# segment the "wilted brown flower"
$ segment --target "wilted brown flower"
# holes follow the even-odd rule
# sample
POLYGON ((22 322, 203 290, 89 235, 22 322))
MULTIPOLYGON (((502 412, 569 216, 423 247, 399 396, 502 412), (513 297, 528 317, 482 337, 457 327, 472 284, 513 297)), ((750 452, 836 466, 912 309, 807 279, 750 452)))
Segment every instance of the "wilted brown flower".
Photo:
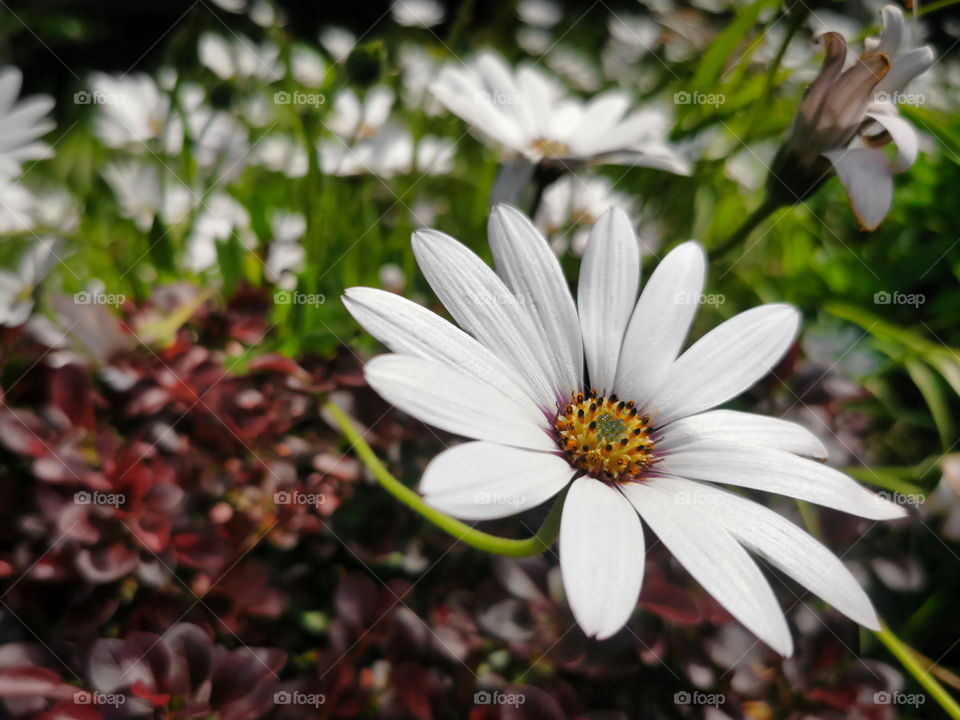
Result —
POLYGON ((854 211, 864 229, 874 230, 888 213, 892 197, 892 174, 903 172, 913 165, 918 153, 918 141, 914 127, 897 113, 896 104, 901 101, 904 85, 933 64, 933 50, 926 46, 901 52, 906 29, 902 11, 891 4, 882 10, 883 32, 881 39, 868 39, 864 54, 847 68, 847 45, 840 33, 828 32, 823 35, 826 54, 821 70, 804 97, 785 139, 774 160, 767 182, 769 196, 782 205, 794 204, 810 197, 835 171, 846 190, 854 211), (879 148, 893 141, 897 146, 897 155, 891 162, 879 148), (859 138, 861 146, 851 146, 859 138))

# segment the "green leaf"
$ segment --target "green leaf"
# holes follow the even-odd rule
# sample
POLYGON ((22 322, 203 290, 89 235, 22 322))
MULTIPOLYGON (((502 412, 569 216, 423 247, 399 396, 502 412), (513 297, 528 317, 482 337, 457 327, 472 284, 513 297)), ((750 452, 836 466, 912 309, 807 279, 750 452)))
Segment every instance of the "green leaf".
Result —
POLYGON ((946 155, 955 163, 960 164, 960 134, 945 122, 943 115, 934 111, 923 108, 906 105, 899 105, 901 112, 921 129, 926 130, 939 140, 948 151, 946 155))
POLYGON ((780 0, 756 0, 751 5, 739 11, 735 18, 717 37, 705 53, 688 87, 690 91, 706 91, 715 85, 721 76, 723 69, 743 38, 756 23, 760 14, 766 7, 778 4, 780 0))
POLYGON ((930 368, 919 360, 915 359, 909 359, 905 361, 905 366, 909 375, 920 391, 930 410, 940 436, 942 446, 945 450, 951 444, 953 436, 953 422, 946 399, 943 394, 941 386, 936 376, 930 368))

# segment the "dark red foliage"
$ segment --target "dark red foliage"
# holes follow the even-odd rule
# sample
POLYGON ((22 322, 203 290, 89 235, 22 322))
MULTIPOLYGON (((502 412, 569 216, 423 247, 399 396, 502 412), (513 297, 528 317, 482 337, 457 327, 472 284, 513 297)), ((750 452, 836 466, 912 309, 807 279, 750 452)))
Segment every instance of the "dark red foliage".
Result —
MULTIPOLYGON (((0 717, 64 720, 143 718, 446 720, 625 720, 636 717, 696 717, 714 709, 674 704, 673 693, 696 689, 724 694, 718 710, 730 717, 773 717, 889 717, 890 707, 870 704, 874 692, 896 688, 896 678, 876 662, 869 673, 846 647, 856 647, 851 623, 804 624, 794 619, 798 657, 784 662, 751 638, 657 546, 650 547, 639 610, 625 629, 602 644, 589 639, 577 628, 563 597, 556 554, 524 559, 489 558, 430 528, 373 484, 322 413, 329 398, 351 413, 376 451, 405 477, 417 477, 425 459, 441 449, 437 436, 389 409, 364 384, 358 358, 346 348, 332 358, 284 358, 270 348, 267 296, 259 289, 244 288, 220 309, 186 285, 158 288, 150 303, 124 305, 122 321, 102 307, 60 303, 65 327, 75 327, 71 343, 41 329, 0 330, 0 579, 0 717), (189 322, 164 338, 163 319, 184 305, 195 309, 189 322)), ((839 521, 824 526, 838 537, 853 530, 839 521)), ((796 371, 794 353, 780 377, 796 371)))

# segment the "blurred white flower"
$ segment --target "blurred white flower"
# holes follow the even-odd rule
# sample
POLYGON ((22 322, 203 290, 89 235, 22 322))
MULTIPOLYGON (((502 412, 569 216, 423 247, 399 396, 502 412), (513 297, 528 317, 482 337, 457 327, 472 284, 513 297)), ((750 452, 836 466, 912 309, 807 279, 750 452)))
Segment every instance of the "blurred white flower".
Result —
POLYGON ((226 11, 231 13, 238 14, 242 13, 245 11, 247 4, 247 0, 212 0, 217 6, 226 11))
POLYGON ((305 232, 307 227, 306 218, 302 213, 282 210, 274 210, 271 216, 271 225, 273 232, 273 239, 280 242, 291 243, 299 241, 305 232))
POLYGON ((383 85, 377 85, 367 90, 362 101, 353 89, 346 88, 338 92, 333 101, 332 112, 325 122, 327 128, 345 137, 366 138, 372 137, 387 122, 395 97, 393 90, 383 85))
POLYGON ((31 191, 19 182, 7 177, 0 175, 0 233, 6 233, 26 231, 32 229, 36 222, 33 212, 37 199, 31 191))
POLYGON ((196 162, 203 168, 215 168, 220 174, 219 179, 228 180, 239 174, 249 149, 247 129, 234 118, 225 112, 215 111, 206 104, 206 94, 201 87, 191 84, 181 86, 180 101, 187 119, 187 130, 196 162))
POLYGON ((939 530, 939 534, 952 541, 960 541, 960 453, 951 453, 941 459, 940 464, 942 476, 935 489, 920 506, 924 516, 943 516, 943 523, 939 530))
POLYGON ((76 201, 64 187, 44 187, 39 194, 35 195, 32 213, 37 225, 43 228, 67 233, 72 232, 78 227, 80 218, 78 206, 76 201))
POLYGON ((531 163, 546 161, 565 167, 594 163, 606 163, 651 166, 677 173, 689 173, 689 165, 665 143, 665 137, 670 127, 669 117, 658 109, 628 113, 631 103, 628 93, 620 90, 605 91, 587 102, 571 97, 557 81, 533 65, 522 65, 514 72, 497 53, 485 51, 466 64, 446 65, 430 89, 448 109, 461 117, 478 132, 531 163))
POLYGON ((91 92, 93 97, 103 98, 105 102, 98 102, 95 133, 104 145, 113 148, 128 147, 133 150, 143 150, 140 145, 156 138, 163 138, 164 151, 171 154, 179 153, 182 145, 182 124, 177 116, 171 116, 170 97, 147 74, 133 74, 122 76, 94 73, 91 77, 91 92))
POLYGON ((191 207, 193 199, 191 191, 170 174, 151 163, 135 160, 112 162, 102 170, 102 174, 116 196, 121 216, 133 220, 139 230, 143 232, 149 231, 157 214, 165 225, 175 224, 185 218, 191 207))
POLYGON ((404 272, 400 266, 394 263, 387 263, 382 265, 378 272, 378 277, 381 287, 385 290, 396 293, 401 293, 406 285, 406 277, 404 272))
POLYGON ((217 263, 217 243, 226 241, 236 232, 242 246, 252 250, 256 245, 256 237, 251 230, 249 214, 242 204, 226 193, 218 192, 205 199, 203 208, 195 218, 193 227, 187 241, 185 265, 194 272, 201 272, 217 263))
POLYGON ((439 69, 439 64, 424 50, 419 45, 405 44, 399 48, 399 58, 402 76, 401 89, 401 98, 405 105, 412 109, 423 109, 430 117, 442 113, 442 106, 429 91, 429 85, 435 78, 439 69))
POLYGON ((222 79, 239 79, 256 78, 268 83, 283 77, 283 69, 278 59, 280 50, 272 43, 266 42, 259 46, 247 37, 238 36, 232 41, 219 34, 207 32, 200 37, 198 50, 200 62, 222 79))
POLYGON ((432 226, 436 224, 435 222, 437 215, 448 209, 448 203, 434 194, 425 194, 419 198, 409 207, 409 217, 412 224, 416 227, 432 226))
POLYGON ((308 171, 308 156, 302 144, 297 140, 284 134, 272 133, 260 139, 253 149, 250 162, 256 165, 261 165, 269 170, 282 173, 289 178, 295 178, 304 177, 308 171))
POLYGON ((273 238, 270 244, 265 265, 265 275, 270 282, 278 284, 282 289, 292 290, 296 285, 296 274, 304 270, 305 251, 300 241, 306 229, 306 219, 301 213, 275 210, 270 218, 273 231, 273 238))
POLYGON ((274 27, 280 27, 286 22, 283 13, 271 3, 264 0, 257 0, 249 7, 249 17, 258 25, 265 28, 274 27))
POLYGON ((436 0, 394 0, 391 9, 391 14, 394 21, 402 26, 428 28, 435 26, 443 22, 445 15, 444 7, 436 0))
POLYGON ((537 56, 545 54, 552 46, 554 42, 552 33, 548 29, 526 26, 524 26, 517 30, 517 44, 525 51, 531 55, 537 56))
POLYGON ((291 52, 290 59, 292 76, 299 83, 310 88, 322 86, 326 80, 327 65, 321 55, 312 49, 303 45, 296 45, 291 52))
POLYGON ((562 18, 562 10, 560 6, 551 0, 521 0, 517 5, 517 14, 521 21, 528 25, 541 28, 550 28, 557 24, 562 18))
POLYGON ((356 38, 354 34, 347 29, 337 26, 327 26, 320 33, 319 40, 321 45, 330 55, 334 61, 339 63, 346 59, 356 43, 356 38))
POLYGON ((594 64, 581 52, 568 47, 556 47, 546 55, 546 64, 557 74, 569 80, 574 87, 580 90, 588 92, 595 92, 600 86, 599 74, 594 64))
POLYGON ((275 104, 263 95, 258 93, 250 95, 240 102, 241 109, 240 113, 244 120, 251 126, 257 128, 261 128, 273 123, 275 119, 275 104))
POLYGON ((34 305, 33 294, 36 287, 60 261, 57 254, 61 242, 57 239, 46 237, 37 239, 21 255, 14 273, 0 267, 0 326, 15 327, 24 324, 29 317, 34 305))
POLYGON ((634 60, 635 60, 652 51, 659 45, 659 40, 662 30, 661 26, 653 17, 619 13, 611 15, 607 23, 607 27, 611 40, 624 50, 629 50, 634 60))
POLYGON ((584 178, 571 174, 559 179, 545 189, 534 219, 535 225, 546 237, 555 253, 561 255, 569 249, 577 256, 581 256, 593 226, 605 211, 613 207, 621 208, 629 215, 633 215, 633 202, 630 197, 613 189, 612 184, 606 178, 594 176, 584 178))
POLYGON ((319 143, 320 168, 326 175, 351 176, 370 174, 385 178, 400 174, 415 172, 432 175, 448 174, 452 170, 455 151, 453 142, 446 138, 425 135, 415 144, 409 131, 394 125, 388 125, 373 137, 364 139, 350 145, 338 138, 328 138, 319 143))
POLYGON ((53 99, 45 95, 37 95, 17 102, 22 83, 22 73, 18 68, 11 66, 0 68, 0 177, 12 178, 21 174, 21 164, 26 161, 53 157, 53 151, 47 144, 37 139, 54 128, 56 123, 46 117, 54 105, 53 99))

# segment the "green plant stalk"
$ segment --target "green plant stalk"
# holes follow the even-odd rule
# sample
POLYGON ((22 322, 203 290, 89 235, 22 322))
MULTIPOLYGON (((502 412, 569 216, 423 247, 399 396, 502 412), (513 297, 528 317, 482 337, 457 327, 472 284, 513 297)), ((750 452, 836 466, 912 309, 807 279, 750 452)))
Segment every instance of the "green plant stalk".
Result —
POLYGON ((443 530, 466 544, 489 553, 518 557, 532 556, 542 553, 554 543, 558 535, 562 508, 566 491, 558 495, 548 515, 535 535, 521 540, 498 537, 478 530, 427 505, 418 494, 396 479, 385 467, 344 412, 332 403, 327 403, 326 408, 335 419, 344 436, 351 445, 359 458, 373 474, 382 487, 401 502, 443 530))
POLYGON ((718 245, 708 249, 708 254, 711 259, 716 259, 722 256, 736 245, 746 240, 755 229, 776 210, 781 207, 780 203, 767 195, 761 205, 756 208, 733 233, 718 245))
POLYGON ((955 720, 960 720, 960 706, 956 701, 936 679, 922 665, 913 650, 897 637, 893 633, 885 623, 881 620, 881 630, 874 633, 903 666, 937 702, 949 716, 955 720))

